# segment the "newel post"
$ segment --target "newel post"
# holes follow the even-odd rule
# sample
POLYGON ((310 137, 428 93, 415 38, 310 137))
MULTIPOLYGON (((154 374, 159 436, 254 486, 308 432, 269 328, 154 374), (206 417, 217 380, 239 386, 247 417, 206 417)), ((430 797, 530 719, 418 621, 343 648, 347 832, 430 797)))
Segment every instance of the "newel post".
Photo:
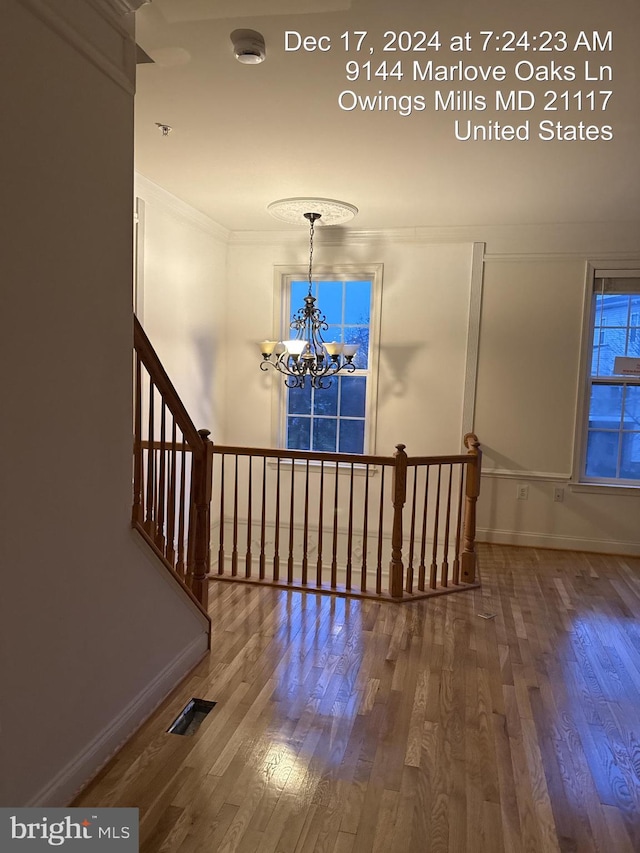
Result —
POLYGON ((404 444, 398 444, 394 455, 395 463, 392 483, 393 505, 392 551, 389 569, 389 592, 392 598, 403 598, 404 568, 402 558, 403 528, 403 510, 406 499, 406 485, 407 457, 404 444))
POLYGON ((202 453, 194 456, 193 465, 195 512, 195 537, 193 557, 194 563, 192 582, 192 591, 205 610, 208 606, 208 574, 210 570, 210 508, 212 493, 213 444, 208 437, 210 432, 204 429, 198 431, 202 439, 202 453))
POLYGON ((464 436, 464 443, 468 450, 469 461, 467 467, 465 502, 464 537, 464 547, 461 560, 462 578, 463 582, 470 583, 476 582, 476 559, 475 546, 476 524, 476 505, 480 489, 480 483, 482 452, 476 435, 470 432, 464 436))

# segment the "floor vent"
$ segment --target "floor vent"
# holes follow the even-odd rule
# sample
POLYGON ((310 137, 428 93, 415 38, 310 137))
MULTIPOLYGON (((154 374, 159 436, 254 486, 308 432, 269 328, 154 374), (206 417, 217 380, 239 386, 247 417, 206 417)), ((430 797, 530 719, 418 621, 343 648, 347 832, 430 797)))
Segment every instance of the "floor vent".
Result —
POLYGON ((217 703, 193 697, 188 703, 168 729, 166 732, 181 735, 190 736, 194 735, 204 719, 217 703))

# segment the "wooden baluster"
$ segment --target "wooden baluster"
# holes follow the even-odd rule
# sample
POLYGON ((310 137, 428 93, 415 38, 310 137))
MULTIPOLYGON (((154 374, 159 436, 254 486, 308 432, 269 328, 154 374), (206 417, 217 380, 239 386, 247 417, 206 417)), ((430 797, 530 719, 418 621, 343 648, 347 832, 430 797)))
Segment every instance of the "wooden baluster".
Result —
POLYGON ((134 472, 132 518, 133 524, 142 524, 144 517, 144 509, 142 488, 143 472, 142 431, 142 377, 141 360, 139 355, 136 351, 135 358, 135 390, 134 413, 134 472))
POLYGON ((185 436, 182 436, 181 443, 181 465, 180 476, 178 528, 178 533, 176 570, 180 577, 184 578, 185 574, 185 560, 186 510, 185 506, 186 498, 186 466, 187 460, 185 436))
POLYGON ((332 537, 332 551, 331 574, 331 587, 334 588, 337 586, 337 558, 338 536, 338 508, 339 474, 339 466, 336 461, 334 472, 335 481, 334 488, 333 522, 332 537))
POLYGON ((476 526, 476 505, 480 489, 481 466, 482 454, 478 440, 472 432, 464 436, 464 443, 468 450, 469 459, 467 467, 465 512, 464 529, 464 547, 461 563, 463 581, 467 583, 475 582, 476 568, 475 540, 476 526))
POLYGON ((427 518, 429 502, 429 482, 430 466, 426 465, 425 485, 422 524, 421 543, 418 585, 418 589, 425 592, 426 572, 425 560, 427 539, 427 529, 428 527, 427 518))
POLYGON ((353 531, 353 513, 354 491, 354 463, 350 464, 350 488, 349 499, 348 522, 347 545, 346 584, 346 589, 350 590, 352 585, 352 553, 353 531))
POLYGON ((250 579, 252 572, 252 556, 251 545, 252 523, 252 469, 253 457, 248 455, 248 467, 247 520, 246 556, 245 559, 245 577, 250 579))
POLYGON ((210 568, 210 508, 212 492, 212 472, 213 446, 208 437, 210 434, 208 430, 199 430, 203 445, 201 452, 193 458, 192 480, 195 484, 194 492, 195 502, 195 512, 194 563, 192 573, 192 591, 205 610, 208 608, 208 576, 210 568))
POLYGON ((445 523, 444 544, 444 557, 441 569, 441 583, 443 587, 448 587, 448 570, 449 572, 448 556, 450 529, 451 497, 452 493, 452 464, 449 465, 449 477, 447 499, 447 510, 445 523))
POLYGON ((385 504, 384 491, 385 469, 384 464, 381 468, 381 477, 379 501, 378 541, 377 546, 376 584, 376 594, 382 595, 382 563, 383 541, 384 508, 385 504))
POLYGON ((160 551, 164 553, 165 543, 165 533, 164 529, 165 515, 166 479, 166 403, 161 399, 160 435, 159 466, 156 521, 155 538, 155 543, 160 551))
POLYGON ((265 542, 266 540, 266 456, 263 456, 262 479, 261 508, 261 521, 260 544, 259 571, 259 578, 264 581, 266 574, 265 542))
POLYGON ((360 580, 360 591, 365 592, 367 588, 367 548, 368 526, 369 481, 369 464, 367 464, 365 471, 365 490, 363 506, 363 528, 362 551, 361 575, 360 580))
POLYGON ((224 496, 225 492, 225 454, 221 454, 220 473, 220 502, 219 525, 218 569, 218 574, 224 574, 225 570, 225 554, 224 550, 225 526, 225 500, 224 496))
POLYGON ((168 490, 167 513, 166 556, 171 565, 175 567, 176 561, 175 538, 175 514, 176 492, 176 464, 177 442, 177 435, 175 419, 172 418, 171 442, 168 490))
POLYGON ((435 506, 435 515, 433 533, 433 541, 432 560, 430 568, 430 588, 435 589, 437 586, 437 554, 439 523, 440 501, 441 477, 441 470, 442 466, 438 464, 438 475, 435 506))
POLYGON ((288 552, 287 571, 287 580, 289 584, 293 584, 294 554, 294 516, 295 466, 295 462, 292 458, 291 465, 290 498, 288 552))
POLYGON ((458 505, 457 510, 456 534, 455 545, 455 554, 453 566, 453 576, 452 581, 456 586, 460 581, 460 555, 461 541, 462 519, 462 513, 464 486, 464 479, 465 465, 459 465, 458 505))
POLYGON ((402 558, 403 532, 403 510, 406 499, 406 483, 407 457, 404 451, 405 445, 399 444, 394 455, 395 461, 392 483, 393 508, 392 545, 391 561, 389 568, 389 593, 394 598, 401 598, 403 594, 403 582, 404 568, 402 558))
POLYGON ((155 483, 154 463, 155 459, 154 440, 154 384, 150 379, 149 386, 149 401, 148 434, 147 469, 147 492, 145 529, 148 535, 153 537, 154 521, 154 509, 155 505, 154 501, 155 483))
POLYGON ((323 515, 324 493, 324 460, 322 460, 320 466, 319 502, 318 521, 318 552, 316 570, 316 586, 322 587, 322 557, 323 535, 323 515))
POLYGON ((409 594, 413 592, 413 584, 414 568, 413 564, 414 552, 414 542, 416 522, 417 480, 418 482, 418 468, 414 466, 413 471, 412 506, 411 514, 409 548, 406 585, 406 590, 409 594))
POLYGON ((279 581, 279 571, 280 561, 279 557, 280 523, 280 496, 281 482, 280 478, 281 468, 281 460, 278 456, 276 471, 276 492, 275 515, 274 549, 273 564, 273 575, 272 580, 275 582, 279 581))
POLYGON ((302 574, 301 581, 303 586, 308 584, 308 530, 309 508, 309 459, 306 459, 305 478, 304 520, 303 539, 302 574))
POLYGON ((235 577, 238 573, 238 488, 238 454, 234 455, 234 489, 233 512, 232 554, 231 567, 231 574, 235 577))
POLYGON ((193 591, 193 583, 195 564, 196 530, 196 482, 194 475, 196 450, 192 450, 191 456, 190 483, 188 502, 188 524, 186 554, 186 567, 185 582, 189 588, 193 591))

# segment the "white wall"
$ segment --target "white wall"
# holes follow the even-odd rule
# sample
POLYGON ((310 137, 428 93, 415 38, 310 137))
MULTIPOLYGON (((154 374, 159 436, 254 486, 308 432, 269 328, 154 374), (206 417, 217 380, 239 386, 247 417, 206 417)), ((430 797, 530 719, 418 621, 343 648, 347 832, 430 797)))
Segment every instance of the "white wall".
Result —
POLYGON ((208 428, 215 440, 222 431, 220 417, 224 407, 225 372, 220 366, 224 358, 225 344, 227 233, 205 216, 140 175, 136 175, 135 192, 138 203, 138 249, 137 314, 144 328, 197 428, 208 428))
POLYGON ((130 527, 132 448, 132 310, 131 299, 133 42, 126 26, 87 4, 79 32, 74 21, 58 17, 70 10, 45 0, 7 0, 2 9, 3 63, 16 71, 3 96, 2 161, 10 165, 3 182, 2 418, 2 592, 0 596, 0 805, 63 805, 206 651, 205 620, 142 547, 130 527))

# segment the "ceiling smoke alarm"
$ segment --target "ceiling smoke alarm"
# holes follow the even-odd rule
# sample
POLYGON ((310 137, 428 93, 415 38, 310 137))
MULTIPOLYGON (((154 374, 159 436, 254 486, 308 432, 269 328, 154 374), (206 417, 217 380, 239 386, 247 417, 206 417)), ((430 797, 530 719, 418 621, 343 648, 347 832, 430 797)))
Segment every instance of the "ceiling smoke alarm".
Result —
POLYGON ((266 53, 264 37, 256 31, 247 29, 237 29, 232 32, 230 37, 232 42, 236 59, 243 64, 258 64, 264 61, 266 57, 266 53))

